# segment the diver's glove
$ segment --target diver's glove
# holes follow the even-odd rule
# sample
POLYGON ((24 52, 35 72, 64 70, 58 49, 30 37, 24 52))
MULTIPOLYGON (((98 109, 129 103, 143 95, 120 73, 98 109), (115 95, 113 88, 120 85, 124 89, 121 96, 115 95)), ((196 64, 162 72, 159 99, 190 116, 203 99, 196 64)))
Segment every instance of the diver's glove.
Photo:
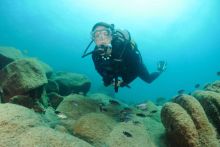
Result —
POLYGON ((165 71, 167 67, 167 63, 164 61, 159 61, 157 64, 157 70, 161 73, 165 71))

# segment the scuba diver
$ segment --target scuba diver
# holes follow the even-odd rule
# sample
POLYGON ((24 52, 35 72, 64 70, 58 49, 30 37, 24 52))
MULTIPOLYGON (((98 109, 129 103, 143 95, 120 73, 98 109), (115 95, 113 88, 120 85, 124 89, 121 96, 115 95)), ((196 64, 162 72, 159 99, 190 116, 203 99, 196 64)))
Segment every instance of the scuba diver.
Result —
POLYGON ((123 30, 115 29, 113 24, 109 24, 104 22, 98 22, 93 26, 91 34, 92 40, 87 47, 82 57, 86 57, 88 55, 92 54, 92 59, 94 63, 95 68, 100 75, 102 76, 103 80, 105 86, 114 85, 115 92, 118 92, 118 88, 126 86, 126 87, 130 87, 128 84, 138 77, 144 81, 150 83, 156 79, 160 74, 166 70, 166 62, 162 61, 158 62, 157 72, 149 73, 149 72, 144 64, 140 53, 135 42, 131 38, 130 34, 127 30, 123 30), (87 51, 93 42, 95 42, 95 47, 93 51, 87 53, 87 51))

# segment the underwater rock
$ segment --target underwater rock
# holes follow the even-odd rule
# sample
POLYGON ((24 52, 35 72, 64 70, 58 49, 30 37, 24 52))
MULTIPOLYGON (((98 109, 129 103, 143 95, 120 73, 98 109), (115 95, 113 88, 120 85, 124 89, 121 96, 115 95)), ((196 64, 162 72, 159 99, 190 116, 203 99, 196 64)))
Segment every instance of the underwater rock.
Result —
POLYGON ((88 78, 85 75, 73 73, 67 72, 58 72, 52 76, 51 79, 52 80, 56 81, 59 86, 59 94, 63 96, 66 96, 72 93, 76 93, 77 94, 81 93, 85 94, 89 91, 91 84, 91 83, 88 78))
POLYGON ((1 69, 7 65, 8 64, 14 61, 23 57, 22 52, 19 50, 15 48, 11 47, 6 47, 0 46, 0 69, 1 69))
POLYGON ((148 133, 145 128, 142 124, 138 125, 135 125, 131 122, 126 123, 122 122, 123 123, 118 123, 114 128, 109 135, 110 136, 106 138, 105 141, 106 146, 111 147, 140 147, 145 146, 152 147, 156 147, 156 146, 152 141, 148 133))
POLYGON ((201 104, 203 107, 210 121, 216 129, 218 133, 219 136, 220 134, 220 122, 219 124, 220 120, 220 94, 215 92, 209 91, 197 91, 193 93, 193 96, 198 99, 201 104))
POLYGON ((188 114, 179 104, 168 102, 163 107, 161 111, 161 120, 166 129, 166 133, 168 142, 168 146, 175 147, 198 147, 200 146, 199 139, 199 135, 196 129, 196 127, 190 116, 188 114))
POLYGON ((74 94, 64 97, 64 99, 59 105, 56 110, 66 115, 67 115, 68 118, 77 119, 82 116, 88 113, 95 112, 99 112, 99 103, 96 101, 88 98, 82 95, 74 94))
POLYGON ((160 115, 159 106, 156 106, 153 102, 149 101, 147 101, 147 102, 136 105, 136 107, 133 111, 136 115, 137 116, 141 118, 152 117, 150 118, 157 120, 155 121, 161 122, 160 119, 160 115))
POLYGON ((41 67, 36 60, 30 59, 19 59, 9 64, 4 68, 0 71, 0 87, 2 87, 4 94, 4 100, 5 102, 9 101, 10 98, 16 95, 22 95, 29 92, 30 91, 38 88, 47 83, 47 80, 45 72, 43 71, 41 67))
POLYGON ((105 105, 109 105, 109 100, 113 99, 113 98, 105 94, 101 93, 95 93, 91 94, 88 94, 88 97, 91 99, 96 100, 105 105))
POLYGON ((91 143, 96 146, 100 146, 100 147, 104 144, 105 138, 108 138, 109 134, 112 130, 115 124, 115 121, 109 117, 101 113, 90 113, 83 116, 78 120, 76 122, 74 125, 74 128, 73 133, 80 138, 84 139, 88 142, 91 143))
POLYGON ((158 109, 156 105, 151 101, 146 101, 148 102, 137 105, 137 108, 144 111, 149 111, 150 112, 154 111, 158 111, 158 109))
POLYGON ((64 133, 68 133, 68 131, 64 126, 60 125, 56 125, 54 129, 57 131, 64 133))
MULTIPOLYGON (((166 142, 165 129, 162 123, 161 122, 160 116, 158 120, 153 119, 155 118, 149 117, 144 118, 146 119, 140 119, 142 118, 135 117, 134 119, 144 125, 146 130, 147 130, 150 137, 154 143, 155 144, 160 147, 166 147, 166 142)), ((158 115, 160 115, 160 111, 159 110, 158 115)))
POLYGON ((38 146, 41 147, 80 147, 91 147, 93 146, 84 141, 79 139, 79 138, 63 133, 54 130, 46 127, 40 126, 38 127, 32 128, 27 131, 19 136, 19 138, 20 140, 18 145, 24 147, 38 146))
POLYGON ((40 116, 29 109, 18 105, 12 104, 7 104, 0 104, 0 111, 1 115, 0 120, 0 145, 3 145, 9 147, 17 146, 19 144, 20 140, 18 137, 29 129, 33 127, 42 126, 47 126, 46 124, 40 116))
POLYGON ((57 147, 64 146, 68 147, 75 146, 92 147, 88 143, 73 136, 63 133, 61 133, 50 128, 49 128, 48 124, 45 123, 44 118, 41 117, 41 115, 35 113, 31 110, 27 108, 18 105, 12 104, 6 103, 8 104, 0 104, 0 111, 1 115, 0 120, 0 146, 11 147, 20 146, 24 147, 37 146, 46 146, 57 147))
POLYGON ((54 92, 50 92, 52 93, 48 93, 47 95, 49 99, 48 102, 49 100, 49 105, 55 109, 57 109, 58 105, 62 102, 64 98, 58 94, 54 92))
POLYGON ((59 86, 55 81, 48 79, 48 82, 45 87, 47 93, 56 92, 54 93, 59 93, 59 86))
POLYGON ((212 91, 215 92, 220 93, 220 81, 216 81, 211 84, 206 85, 204 89, 208 91, 212 91))
POLYGON ((52 76, 53 72, 53 71, 52 67, 42 61, 38 59, 34 58, 41 66, 44 71, 45 72, 48 79, 52 76))
POLYGON ((218 143, 216 134, 215 130, 209 122, 204 110, 201 105, 194 97, 189 95, 184 94, 182 95, 176 99, 174 99, 174 101, 184 108, 191 117, 191 118, 193 121, 197 130, 199 137, 200 144, 204 147, 213 147, 218 146, 218 143))
POLYGON ((32 108, 34 105, 34 101, 32 97, 23 95, 17 95, 12 97, 11 97, 9 102, 15 104, 21 105, 28 108, 32 108))

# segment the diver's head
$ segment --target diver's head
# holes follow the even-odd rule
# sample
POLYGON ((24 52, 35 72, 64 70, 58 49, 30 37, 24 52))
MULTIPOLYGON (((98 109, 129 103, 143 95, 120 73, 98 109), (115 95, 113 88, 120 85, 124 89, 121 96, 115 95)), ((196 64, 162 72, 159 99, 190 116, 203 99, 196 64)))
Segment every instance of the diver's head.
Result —
POLYGON ((108 24, 103 22, 98 22, 100 23, 97 23, 93 26, 91 34, 92 36, 92 38, 97 46, 106 45, 107 45, 111 44, 112 38, 112 34, 114 29, 113 25, 108 24))

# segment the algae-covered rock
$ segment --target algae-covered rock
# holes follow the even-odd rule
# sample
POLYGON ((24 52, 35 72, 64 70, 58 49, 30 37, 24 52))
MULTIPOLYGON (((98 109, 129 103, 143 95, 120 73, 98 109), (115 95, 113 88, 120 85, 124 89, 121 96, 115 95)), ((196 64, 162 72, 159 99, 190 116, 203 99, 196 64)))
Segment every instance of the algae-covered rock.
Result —
POLYGON ((29 109, 26 108, 18 105, 10 104, 0 104, 0 111, 1 115, 0 120, 0 146, 3 147, 13 147, 17 146, 28 147, 34 146, 51 147, 61 147, 59 146, 72 147, 78 146, 87 147, 92 147, 88 143, 75 137, 71 136, 67 134, 61 133, 52 129, 46 124, 44 119, 40 115, 35 113, 29 109))
POLYGON ((10 98, 10 103, 16 104, 24 106, 28 108, 33 108, 33 107, 35 103, 32 97, 23 95, 17 95, 10 98))
POLYGON ((168 142, 168 146, 175 147, 200 147, 199 136, 195 125, 193 121, 186 111, 178 104, 174 103, 166 103, 163 107, 161 111, 161 118, 162 122, 166 129, 168 142))
POLYGON ((193 93, 193 96, 197 98, 203 107, 208 117, 211 122, 215 127, 218 132, 219 136, 220 134, 220 94, 215 92, 209 91, 197 91, 193 93))
POLYGON ((183 107, 191 117, 194 123, 196 128, 199 135, 199 140, 201 145, 203 145, 203 147, 213 147, 218 146, 218 142, 216 137, 216 133, 215 130, 209 122, 207 117, 200 103, 192 96, 183 94, 183 95, 178 96, 174 101, 183 107))
POLYGON ((47 94, 48 98, 49 105, 53 107, 55 109, 57 109, 58 106, 63 100, 64 99, 63 96, 61 96, 58 94, 54 92, 49 93, 47 94))
POLYGON ((58 72, 52 76, 51 79, 55 81, 59 86, 59 94, 63 96, 70 95, 68 94, 75 93, 81 93, 85 94, 89 91, 91 84, 87 76, 80 74, 65 72, 58 72))
POLYGON ((151 147, 156 147, 156 146, 152 141, 149 135, 149 134, 148 130, 147 132, 144 126, 140 124, 139 125, 135 125, 131 122, 126 123, 122 122, 123 123, 120 123, 116 126, 114 128, 110 134, 109 137, 107 137, 105 142, 106 146, 111 147, 140 147, 144 146, 151 147))
POLYGON ((49 128, 41 126, 38 127, 32 128, 27 131, 19 136, 19 141, 18 145, 24 147, 30 147, 34 146, 45 147, 91 147, 93 146, 84 141, 73 136, 63 133, 59 132, 49 128))
POLYGON ((215 92, 220 93, 220 80, 214 82, 210 84, 208 84, 207 87, 206 85, 204 89, 208 91, 212 91, 215 92))
POLYGON ((151 101, 147 101, 147 102, 139 104, 138 106, 137 104, 137 108, 141 110, 150 112, 154 111, 158 111, 158 107, 151 101))
POLYGON ((0 87, 2 87, 4 94, 4 98, 6 102, 13 96, 17 95, 21 95, 26 93, 43 85, 47 83, 47 80, 46 75, 44 71, 41 67, 36 60, 32 59, 19 59, 9 64, 4 68, 0 71, 0 87))
POLYGON ((48 82, 45 87, 47 93, 56 92, 54 93, 59 93, 59 85, 54 81, 49 79, 48 82))
POLYGON ((88 114, 86 113, 96 112, 100 112, 99 107, 99 103, 96 101, 88 98, 82 95, 74 94, 64 97, 64 99, 59 105, 56 110, 67 115, 68 118, 77 119, 83 115, 88 114))
POLYGON ((21 134, 27 131, 28 129, 39 126, 47 126, 44 122, 40 115, 36 114, 32 111, 29 109, 18 105, 12 104, 0 104, 0 111, 1 115, 0 120, 0 145, 3 145, 9 147, 17 146, 17 144, 19 144, 20 139, 17 137, 21 134))
MULTIPOLYGON (((165 133, 165 129, 162 123, 157 121, 157 120, 150 118, 152 117, 147 117, 141 120, 140 119, 139 117, 138 120, 136 116, 136 121, 141 122, 143 122, 143 124, 148 132, 148 133, 150 137, 154 143, 155 144, 160 147, 166 147, 166 140, 165 133)), ((134 120, 133 122, 135 122, 134 120)))
POLYGON ((47 78, 50 78, 52 76, 53 72, 53 68, 44 62, 38 59, 36 59, 41 66, 44 71, 46 74, 47 78))
POLYGON ((105 138, 108 138, 109 134, 112 130, 115 124, 114 120, 107 116, 101 113, 90 113, 84 116, 82 116, 79 120, 78 119, 74 125, 74 134, 78 136, 93 144, 96 146, 101 146, 104 144, 105 138))
POLYGON ((12 47, 8 47, 0 46, 0 69, 1 69, 7 65, 8 64, 14 61, 23 57, 22 53, 21 51, 17 49, 12 47))
POLYGON ((109 96, 102 93, 92 93, 94 94, 89 94, 88 97, 92 99, 96 100, 105 105, 108 105, 110 100, 113 99, 113 98, 109 96))

